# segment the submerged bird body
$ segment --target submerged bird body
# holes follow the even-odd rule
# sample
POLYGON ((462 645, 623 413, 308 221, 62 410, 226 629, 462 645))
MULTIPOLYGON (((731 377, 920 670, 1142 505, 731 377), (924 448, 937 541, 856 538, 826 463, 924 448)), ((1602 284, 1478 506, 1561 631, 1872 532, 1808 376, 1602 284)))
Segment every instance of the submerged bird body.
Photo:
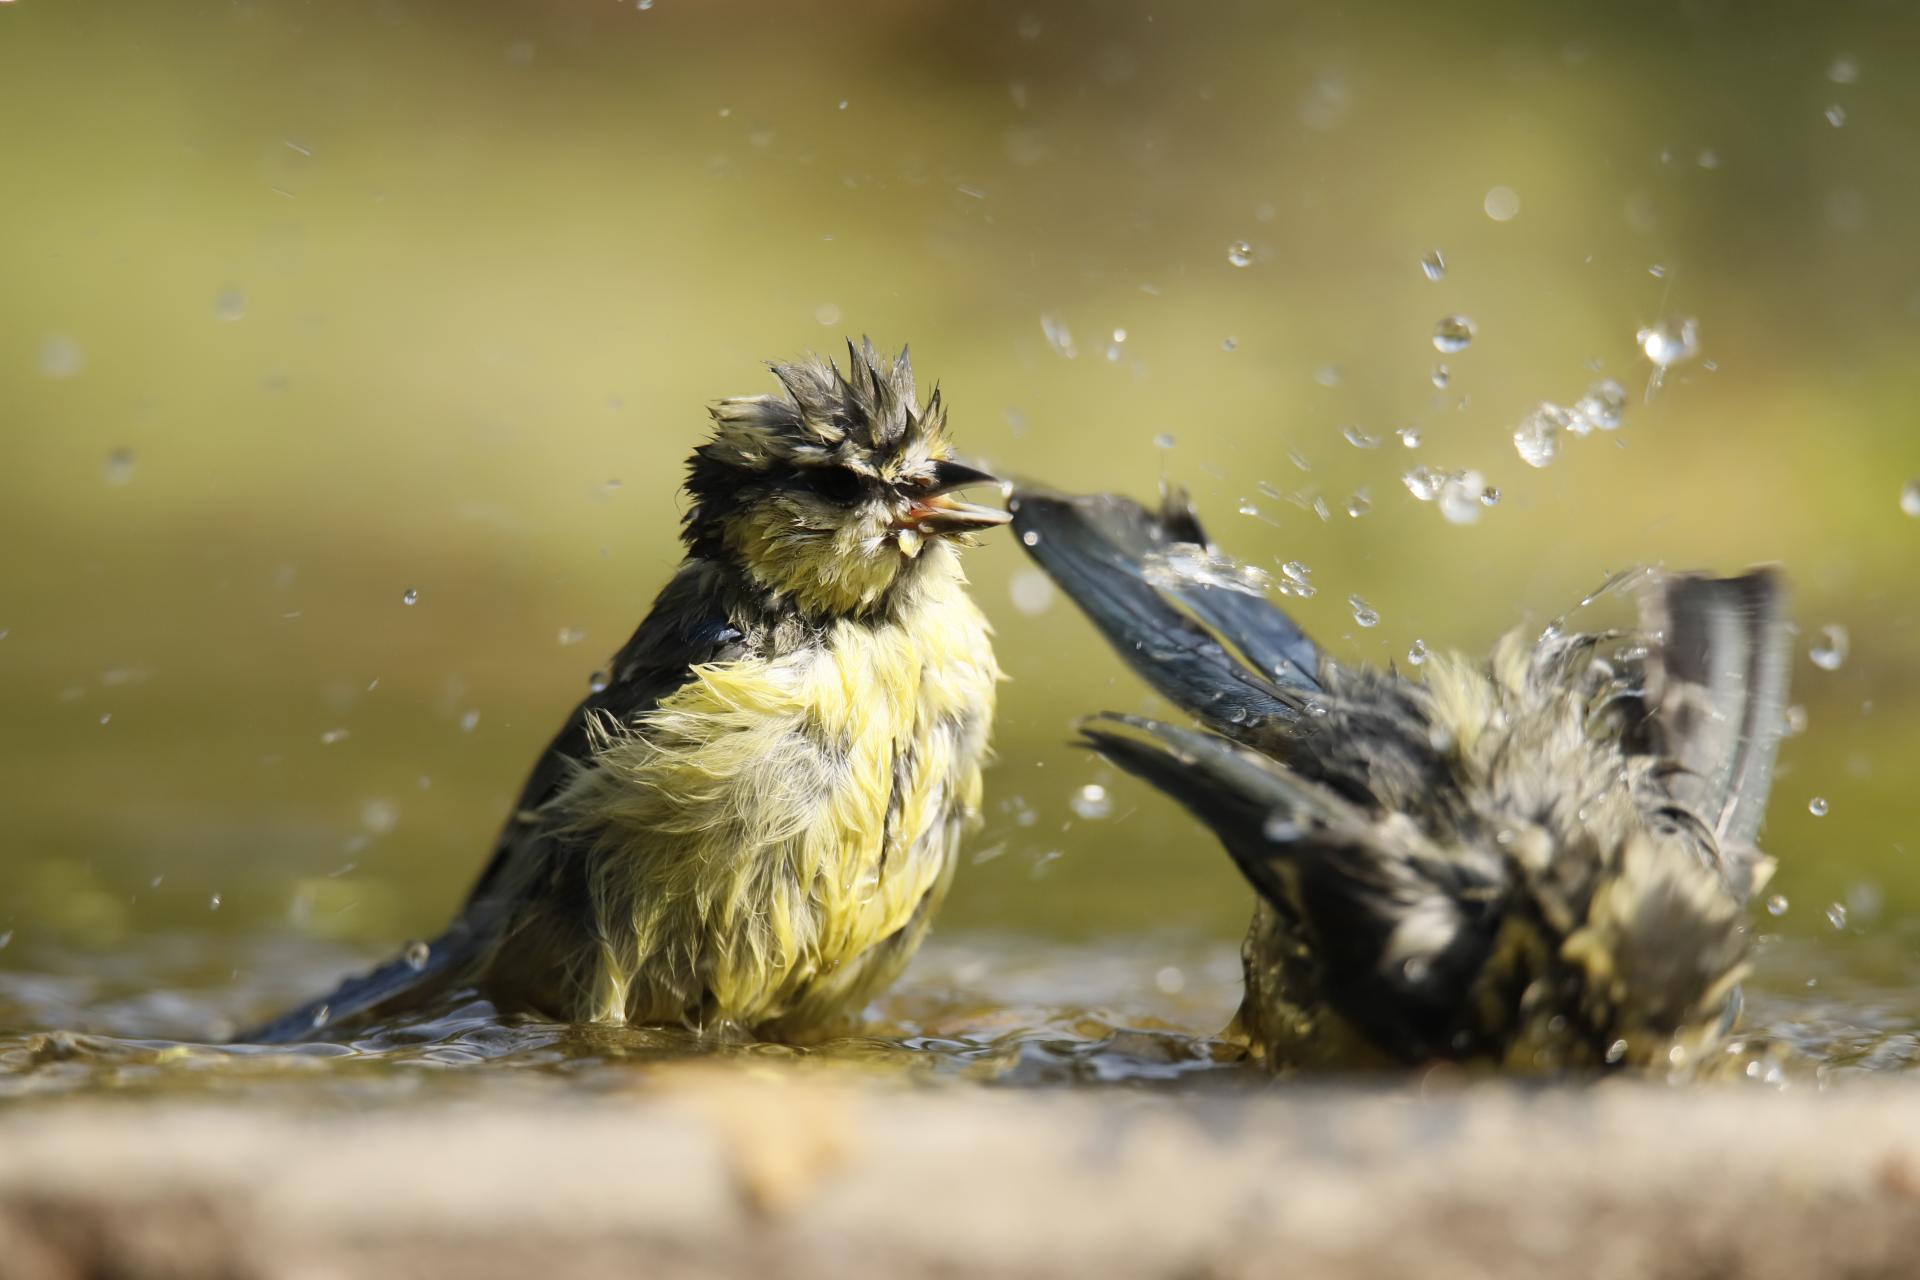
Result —
POLYGON ((246 1036, 265 1043, 317 1034, 346 1020, 413 1007, 451 988, 474 988, 502 1006, 567 1021, 729 1027, 768 1037, 804 1037, 853 1012, 897 975, 920 941, 950 882, 960 835, 977 817, 997 671, 984 618, 966 595, 955 543, 1007 517, 943 495, 989 478, 950 459, 938 391, 921 410, 905 356, 888 366, 865 347, 845 376, 822 360, 775 367, 785 395, 723 402, 714 410, 715 434, 690 463, 687 557, 593 695, 580 705, 534 770, 465 909, 443 937, 246 1036))
POLYGON ((1746 961, 1743 908, 1772 865, 1752 844, 1763 812, 1784 699, 1786 653, 1779 584, 1765 571, 1734 579, 1651 575, 1640 629, 1579 635, 1554 625, 1534 643, 1509 634, 1483 663, 1439 651, 1426 656, 1417 679, 1335 663, 1266 600, 1165 568, 1216 554, 1182 500, 1153 515, 1122 498, 1017 497, 1021 540, 1136 668, 1210 733, 1120 715, 1098 718, 1085 735, 1109 759, 1172 796, 1213 829, 1260 895, 1244 952, 1246 993, 1238 1023, 1255 1052, 1275 1067, 1346 1066, 1455 1060, 1529 1071, 1671 1060, 1712 1042, 1729 1022, 1746 961))

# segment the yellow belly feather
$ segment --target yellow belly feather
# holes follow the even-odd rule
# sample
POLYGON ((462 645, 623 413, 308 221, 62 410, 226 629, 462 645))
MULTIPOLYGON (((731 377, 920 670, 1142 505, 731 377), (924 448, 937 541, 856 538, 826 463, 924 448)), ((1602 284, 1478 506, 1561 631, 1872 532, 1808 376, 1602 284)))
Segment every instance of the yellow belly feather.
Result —
POLYGON ((965 595, 958 569, 931 579, 897 622, 836 622, 822 643, 785 656, 695 667, 693 680, 632 725, 600 724, 593 766, 555 803, 566 828, 592 834, 588 883, 597 936, 590 952, 569 963, 571 1017, 602 1022, 736 1024, 768 1034, 796 1034, 851 1012, 896 975, 916 947, 950 880, 960 834, 976 822, 997 671, 985 620, 965 595))

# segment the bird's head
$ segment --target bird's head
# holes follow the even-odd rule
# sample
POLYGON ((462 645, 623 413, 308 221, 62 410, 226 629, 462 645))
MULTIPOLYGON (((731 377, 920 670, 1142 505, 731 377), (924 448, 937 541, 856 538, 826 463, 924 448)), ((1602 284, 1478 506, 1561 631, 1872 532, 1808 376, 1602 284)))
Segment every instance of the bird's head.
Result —
POLYGON ((782 394, 723 400, 712 409, 714 437, 696 450, 689 464, 685 539, 692 553, 732 566, 771 598, 818 618, 857 616, 875 609, 933 564, 950 564, 951 546, 971 532, 1007 523, 1008 513, 950 497, 958 489, 995 482, 991 475, 953 460, 940 392, 920 406, 906 349, 887 362, 867 342, 849 349, 849 372, 818 356, 772 366, 782 394))

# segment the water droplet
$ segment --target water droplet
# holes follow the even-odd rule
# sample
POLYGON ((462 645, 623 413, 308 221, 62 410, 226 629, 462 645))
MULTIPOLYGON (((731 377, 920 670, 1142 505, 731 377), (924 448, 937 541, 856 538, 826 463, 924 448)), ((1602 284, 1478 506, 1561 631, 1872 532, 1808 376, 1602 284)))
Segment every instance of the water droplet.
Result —
POLYGON ((1411 425, 1396 430, 1396 435, 1403 447, 1410 450, 1419 448, 1422 442, 1423 437, 1421 428, 1417 425, 1411 425))
POLYGON ((1098 783, 1090 783, 1077 788, 1070 800, 1070 807, 1078 817, 1088 820, 1100 820, 1110 816, 1113 806, 1106 788, 1098 783))
POLYGON ((1853 58, 1843 55, 1833 59, 1827 70, 1827 77, 1834 84, 1851 85, 1857 82, 1859 71, 1857 63, 1853 58))
POLYGON ((563 626, 558 631, 556 637, 558 644, 564 647, 576 645, 585 639, 588 633, 584 628, 569 626, 563 626))
POLYGON ((1313 375, 1315 383, 1326 388, 1336 388, 1343 384, 1344 374, 1340 367, 1333 365, 1321 365, 1316 368, 1313 375))
POLYGON ((1838 624, 1829 624, 1822 627, 1809 651, 1809 657, 1816 666, 1827 671, 1836 671, 1844 664, 1850 649, 1850 637, 1846 628, 1838 624))
POLYGON ((480 719, 480 711, 476 708, 467 710, 462 716, 459 725, 461 731, 471 733, 476 729, 480 719))
POLYGON ((1022 533, 1021 538, 1023 545, 1030 547, 1038 545, 1040 541, 1040 535, 1038 531, 1033 530, 1029 530, 1022 533))
POLYGON ((1829 124, 1835 128, 1843 127, 1847 119, 1846 109, 1840 104, 1836 103, 1828 106, 1825 110, 1824 115, 1829 124))
POLYGON ((1253 249, 1249 242, 1242 240, 1231 242, 1227 250, 1227 261, 1236 268, 1243 268, 1249 266, 1253 260, 1253 249))
POLYGON ((1157 990, 1166 995, 1177 995, 1184 989, 1185 981, 1183 971, 1176 967, 1166 966, 1156 971, 1154 982, 1157 990))
POLYGON ((1640 329, 1636 335, 1636 341, 1645 357, 1661 371, 1696 357, 1699 349, 1698 323, 1695 317, 1680 317, 1660 322, 1654 326, 1640 329))
POLYGON ((1431 375, 1432 386, 1443 389, 1449 385, 1451 376, 1449 367, 1443 362, 1435 366, 1431 375))
POLYGON ((814 309, 814 317, 817 323, 823 326, 830 327, 836 326, 841 322, 842 312, 840 307, 831 303, 821 303, 814 309))
POLYGON ((1078 353, 1070 330, 1062 318, 1052 313, 1043 313, 1040 318, 1040 323, 1049 346, 1058 354, 1068 359, 1076 359, 1078 353))
POLYGON ((431 957, 431 947, 426 941, 414 940, 407 945, 403 954, 405 962, 415 972, 423 971, 427 966, 431 957))
POLYGON ((1249 595, 1262 595, 1274 584, 1271 575, 1256 566, 1245 564, 1216 549, 1196 543, 1175 543, 1149 551, 1140 558, 1141 575, 1152 585, 1176 591, 1197 585, 1218 588, 1249 595))
POLYGON ((1356 425, 1349 425, 1342 428, 1343 438, 1353 447, 1361 449, 1373 449, 1379 447, 1382 441, 1379 437, 1368 434, 1356 425))
POLYGON ((1908 517, 1920 518, 1920 478, 1908 481, 1902 488, 1899 498, 1899 510, 1908 517))
POLYGON ((1410 493, 1419 501, 1431 501, 1437 496, 1447 477, 1423 464, 1415 467, 1403 474, 1402 481, 1410 493))
POLYGON ((321 1004, 314 1012, 311 1018, 311 1026, 316 1029, 323 1027, 327 1024, 331 1016, 330 1005, 321 1004))
POLYGON ((1777 893, 1770 896, 1766 901, 1766 911, 1775 918, 1783 916, 1789 909, 1789 900, 1783 895, 1777 893))
POLYGON ((1024 615, 1037 616, 1047 612, 1053 605, 1057 594, 1054 585, 1044 572, 1033 568, 1026 568, 1012 575, 1009 581, 1009 594, 1016 610, 1024 615))
POLYGON ((228 290, 219 294, 215 301, 215 314, 217 319, 224 322, 234 322, 243 319, 247 313, 248 299, 244 292, 237 290, 228 290))
POLYGON ((1558 433, 1569 422, 1567 411, 1549 402, 1542 402, 1532 410, 1513 433, 1515 448, 1522 460, 1532 467, 1544 468, 1554 460, 1558 452, 1558 433))
POLYGON ((1277 843, 1288 843, 1299 839, 1306 832, 1306 826, 1292 810, 1277 810, 1268 817, 1263 824, 1263 834, 1269 841, 1277 843))
POLYGON ((1784 715, 1784 732, 1787 737, 1797 736, 1806 730, 1808 723, 1808 715, 1803 705, 1793 704, 1788 706, 1784 715))
POLYGON ((1616 1039, 1610 1043, 1604 1055, 1605 1061, 1608 1065, 1617 1064, 1625 1059, 1629 1050, 1629 1042, 1624 1039, 1616 1039))
POLYGON ((1669 273, 1669 269, 1665 264, 1655 263, 1648 266, 1648 274, 1654 278, 1659 279, 1665 279, 1669 273))
POLYGON ((417 604, 419 597, 419 591, 415 588, 408 588, 403 592, 402 601, 404 605, 411 606, 417 604))
POLYGON ((1584 436, 1590 429, 1613 430, 1620 426, 1628 401, 1627 391, 1620 383, 1612 379, 1604 379, 1593 384, 1571 410, 1571 427, 1584 436))
POLYGON ((1163 432, 1155 435, 1152 442, 1156 448, 1163 450, 1171 450, 1177 445, 1177 437, 1172 433, 1163 432))
POLYGON ((1448 476, 1438 496, 1438 509, 1445 520, 1456 525, 1470 525, 1478 522, 1483 513, 1484 478, 1478 471, 1464 470, 1448 476))
POLYGON ((12 929, 0 930, 0 950, 4 950, 10 943, 14 935, 12 929))
POLYGON ((1485 488, 1480 495, 1479 500, 1484 507, 1493 507, 1500 502, 1502 495, 1498 488, 1490 485, 1485 488))
POLYGON ((334 745, 349 738, 349 730, 345 728, 335 728, 323 732, 320 736, 320 740, 323 745, 334 745))
POLYGON ((1816 795, 1810 799, 1808 806, 1809 813, 1816 817, 1825 817, 1829 811, 1829 804, 1825 797, 1816 795))
POLYGON ((1718 152, 1710 148, 1705 148, 1698 153, 1696 162, 1700 168, 1711 171, 1717 169, 1720 163, 1718 152))
POLYGON ((1421 266, 1426 278, 1431 281, 1441 281, 1445 276, 1447 268, 1442 251, 1436 247, 1421 260, 1421 266))
POLYGON ((1302 562, 1295 560, 1281 564, 1282 582, 1278 585, 1282 593, 1304 599, 1313 597, 1318 590, 1311 582, 1312 569, 1302 562))
POLYGON ((611 673, 605 669, 599 669, 592 672, 589 677, 589 690, 591 694, 597 694, 606 690, 611 682, 611 673))
POLYGON ((1238 344, 1236 338, 1230 336, 1222 340, 1222 350, 1226 352, 1231 352, 1237 349, 1238 344))
POLYGON ((1355 492, 1347 502, 1346 511, 1350 518, 1358 519, 1370 513, 1372 503, 1367 491, 1363 489, 1355 492))
POLYGON ((1517 215, 1520 209, 1520 197, 1513 189, 1505 186, 1495 186, 1487 192, 1483 202, 1483 208, 1488 217, 1497 222, 1509 221, 1517 215))
POLYGON ((86 360, 85 350, 77 340, 65 335, 51 335, 43 340, 39 353, 38 366, 42 375, 51 379, 66 379, 78 375, 84 367, 86 360))
POLYGON ((1436 325, 1432 340, 1434 347, 1443 353, 1451 354, 1467 349, 1476 335, 1477 329, 1473 321, 1464 315, 1453 314, 1442 318, 1436 325))
POLYGON ((1848 922, 1848 909, 1843 903, 1833 902, 1826 909, 1826 918, 1831 927, 1837 930, 1844 929, 1848 922))
POLYGON ((114 449, 108 456, 104 468, 104 481, 111 486, 124 486, 130 483, 133 477, 136 458, 132 450, 124 447, 114 449))
POLYGON ((218 893, 214 893, 210 896, 209 905, 210 911, 216 911, 222 906, 222 896, 218 893))
POLYGON ((1429 654, 1429 649, 1424 640, 1416 638, 1412 643, 1407 654, 1407 659, 1410 665, 1417 666, 1423 665, 1429 654))
POLYGON ((1363 628, 1370 628, 1378 625, 1381 616, 1359 595, 1350 595, 1348 601, 1355 623, 1363 628))

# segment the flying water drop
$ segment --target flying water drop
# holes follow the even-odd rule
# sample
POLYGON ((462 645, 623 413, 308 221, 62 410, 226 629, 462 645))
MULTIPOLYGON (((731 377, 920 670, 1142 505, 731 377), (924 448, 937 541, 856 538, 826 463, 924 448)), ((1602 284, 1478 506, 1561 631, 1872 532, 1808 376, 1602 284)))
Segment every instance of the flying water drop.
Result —
POLYGON ((1088 783, 1076 789, 1070 800, 1070 807, 1078 817, 1088 820, 1101 820, 1111 815, 1113 805, 1105 787, 1096 783, 1088 783))
POLYGON ((1432 339, 1434 347, 1442 353, 1451 354, 1464 350, 1471 344, 1477 332, 1477 328, 1472 320, 1464 315, 1454 314, 1443 317, 1436 325, 1432 339))
POLYGON ((1542 402, 1524 418, 1512 435, 1516 450, 1524 462, 1535 468, 1544 468, 1553 462, 1558 453, 1558 437, 1561 430, 1567 426, 1569 419, 1567 411, 1549 402, 1542 402))
POLYGON ((1639 330, 1636 335, 1636 342, 1646 359, 1663 372, 1673 366, 1695 358, 1699 349, 1698 321, 1693 317, 1679 317, 1639 330))
POLYGON ((1817 667, 1827 671, 1836 671, 1844 664, 1850 649, 1850 637, 1846 628, 1838 624, 1829 624, 1822 627, 1809 651, 1809 658, 1817 667))

